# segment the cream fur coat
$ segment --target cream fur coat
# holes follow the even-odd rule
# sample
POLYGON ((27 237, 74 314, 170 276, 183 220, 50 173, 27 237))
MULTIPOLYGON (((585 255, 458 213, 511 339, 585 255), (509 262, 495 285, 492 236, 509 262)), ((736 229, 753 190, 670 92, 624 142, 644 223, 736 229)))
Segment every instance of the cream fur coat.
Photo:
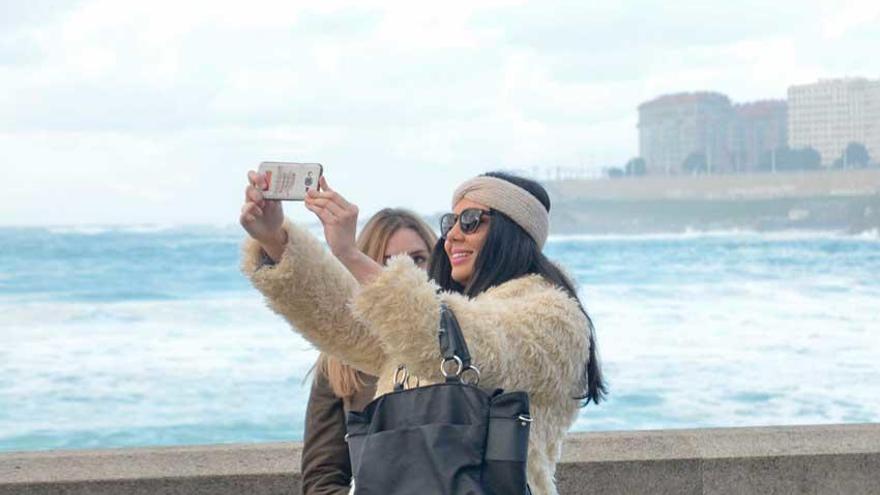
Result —
POLYGON ((588 353, 588 322, 575 300, 537 275, 525 276, 497 286, 471 299, 454 293, 437 293, 437 288, 408 257, 393 258, 374 282, 361 288, 351 274, 311 234, 287 221, 284 226, 290 239, 282 260, 275 266, 261 266, 262 250, 254 240, 244 242, 242 270, 266 297, 269 306, 289 321, 295 330, 321 350, 379 378, 377 396, 393 390, 393 373, 401 363, 425 385, 442 381, 437 335, 441 300, 453 310, 466 337, 473 362, 482 370, 481 386, 489 389, 524 390, 529 393, 532 413, 527 472, 534 495, 557 495, 554 474, 565 434, 577 417, 579 401, 571 398, 578 393, 588 353))

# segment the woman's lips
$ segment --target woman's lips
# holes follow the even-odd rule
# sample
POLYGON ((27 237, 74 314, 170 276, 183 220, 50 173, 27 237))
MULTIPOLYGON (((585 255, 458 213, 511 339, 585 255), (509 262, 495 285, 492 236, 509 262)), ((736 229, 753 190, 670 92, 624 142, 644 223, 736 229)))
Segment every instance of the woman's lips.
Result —
POLYGON ((453 252, 452 256, 450 257, 450 261, 453 266, 458 266, 463 264, 467 262, 473 252, 467 251, 462 251, 460 252, 453 252))

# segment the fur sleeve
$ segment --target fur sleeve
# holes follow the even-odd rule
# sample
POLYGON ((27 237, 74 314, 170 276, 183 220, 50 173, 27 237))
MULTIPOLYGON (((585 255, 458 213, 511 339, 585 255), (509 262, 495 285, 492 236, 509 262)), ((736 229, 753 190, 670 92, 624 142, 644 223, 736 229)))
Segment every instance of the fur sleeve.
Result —
POLYGON ((286 220, 283 227, 288 233, 288 242, 283 257, 276 265, 262 265, 263 252, 258 242, 252 239, 246 240, 243 246, 242 271, 265 297, 270 308, 285 318, 293 328, 322 351, 335 356, 358 369, 371 374, 378 374, 385 359, 377 339, 367 331, 363 325, 355 320, 346 308, 357 287, 357 281, 316 239, 305 230, 286 220))
POLYGON ((482 384, 487 387, 529 390, 533 394, 573 394, 588 355, 588 323, 576 301, 538 276, 529 276, 507 282, 472 299, 456 294, 436 292, 437 287, 407 258, 399 257, 392 260, 380 276, 370 285, 363 287, 352 303, 355 317, 365 322, 379 339, 389 359, 396 363, 404 363, 419 376, 439 379, 439 347, 437 334, 440 302, 444 301, 454 311, 467 341, 473 361, 482 371, 482 384))

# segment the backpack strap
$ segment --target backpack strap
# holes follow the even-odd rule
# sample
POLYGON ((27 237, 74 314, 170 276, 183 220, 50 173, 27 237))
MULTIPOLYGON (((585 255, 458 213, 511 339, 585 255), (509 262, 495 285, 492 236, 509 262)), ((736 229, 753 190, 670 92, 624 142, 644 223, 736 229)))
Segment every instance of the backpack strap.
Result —
POLYGON ((448 381, 460 380, 465 372, 470 371, 475 374, 475 378, 471 383, 476 384, 479 380, 479 370, 472 363, 466 341, 459 324, 453 312, 444 302, 440 304, 440 323, 438 332, 440 352, 442 357, 441 371, 448 381), (454 362, 457 368, 451 368, 454 362))

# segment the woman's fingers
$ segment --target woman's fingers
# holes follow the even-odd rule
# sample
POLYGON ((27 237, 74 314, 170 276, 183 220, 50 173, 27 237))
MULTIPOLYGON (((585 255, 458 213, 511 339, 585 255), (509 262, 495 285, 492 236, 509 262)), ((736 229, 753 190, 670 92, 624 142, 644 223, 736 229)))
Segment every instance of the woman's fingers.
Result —
POLYGON ((306 200, 304 203, 307 208, 311 211, 316 212, 323 212, 329 215, 327 218, 331 220, 335 219, 337 216, 334 211, 329 208, 326 202, 322 203, 319 203, 314 200, 306 200))
POLYGON ((252 170, 248 172, 248 180, 250 185, 258 189, 263 190, 266 188, 266 178, 265 174, 261 173, 252 170))
POLYGON ((336 218, 335 215, 326 208, 319 206, 309 202, 306 202, 305 205, 306 208, 316 214, 322 223, 326 225, 335 223, 336 218))
MULTIPOLYGON (((352 206, 342 195, 333 190, 328 188, 327 190, 312 190, 308 191, 307 196, 313 199, 323 199, 330 200, 346 210, 352 206)), ((321 179, 326 185, 326 180, 323 176, 321 179)))
POLYGON ((326 177, 322 176, 319 181, 320 190, 313 190, 309 191, 305 200, 306 204, 314 207, 323 208, 332 213, 334 217, 333 220, 342 223, 356 223, 359 212, 357 206, 349 202, 340 194, 331 188, 328 183, 326 177))
POLYGON ((258 218, 263 216, 264 212, 262 208, 258 205, 251 202, 247 202, 242 209, 242 210, 258 218))
POLYGON ((279 231, 282 227, 284 221, 283 208, 278 200, 267 200, 263 195, 268 183, 266 175, 252 170, 247 172, 248 184, 245 189, 245 195, 244 204, 241 209, 240 223, 251 237, 261 243, 265 248, 277 244, 279 231))
POLYGON ((351 214, 348 210, 344 208, 337 203, 326 198, 307 198, 306 203, 319 207, 328 209, 336 216, 341 217, 345 217, 351 214))
POLYGON ((267 180, 265 174, 250 170, 247 175, 248 175, 248 180, 250 185, 260 190, 265 190, 267 186, 267 180))
POLYGON ((265 206, 265 200, 262 192, 265 181, 265 175, 252 170, 247 173, 249 185, 245 188, 245 200, 246 202, 250 201, 256 203, 261 207, 265 206))
POLYGON ((324 189, 309 191, 305 201, 306 208, 315 213, 323 223, 325 239, 332 253, 338 257, 345 256, 349 253, 357 251, 355 240, 355 233, 357 225, 358 210, 356 206, 349 203, 340 195, 328 187, 326 180, 322 177, 319 185, 324 189))
POLYGON ((263 216, 263 211, 259 206, 252 202, 247 202, 242 206, 241 213, 241 221, 244 223, 252 223, 263 216))
POLYGON ((264 214, 263 209, 255 203, 251 202, 246 202, 241 209, 242 215, 247 215, 254 218, 261 218, 264 214))
POLYGON ((261 206, 261 207, 265 205, 265 200, 262 191, 251 185, 246 187, 245 194, 245 202, 252 202, 256 203, 261 206))

